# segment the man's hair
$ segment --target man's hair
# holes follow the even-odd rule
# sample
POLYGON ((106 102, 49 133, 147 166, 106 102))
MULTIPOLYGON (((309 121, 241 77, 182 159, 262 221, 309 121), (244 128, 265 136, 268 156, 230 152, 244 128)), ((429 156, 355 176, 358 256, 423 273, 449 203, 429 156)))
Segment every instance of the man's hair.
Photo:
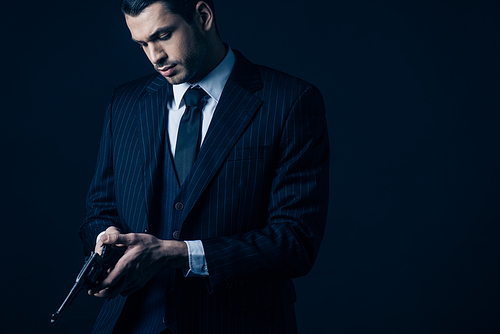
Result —
MULTIPOLYGON (((171 13, 176 14, 182 17, 187 23, 192 24, 194 21, 194 16, 196 4, 201 0, 121 0, 121 9, 123 13, 133 17, 137 16, 142 13, 145 9, 151 5, 151 4, 159 2, 164 4, 168 9, 171 13)), ((213 12, 215 17, 214 0, 202 0, 209 5, 213 12)))

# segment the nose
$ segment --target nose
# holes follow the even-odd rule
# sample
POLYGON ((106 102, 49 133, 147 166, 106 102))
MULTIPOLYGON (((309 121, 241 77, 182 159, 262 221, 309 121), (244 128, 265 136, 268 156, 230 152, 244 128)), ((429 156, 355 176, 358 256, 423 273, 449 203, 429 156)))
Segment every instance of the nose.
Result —
POLYGON ((150 43, 150 45, 148 45, 148 57, 153 65, 163 61, 167 59, 168 57, 166 53, 161 46, 157 43, 150 43))

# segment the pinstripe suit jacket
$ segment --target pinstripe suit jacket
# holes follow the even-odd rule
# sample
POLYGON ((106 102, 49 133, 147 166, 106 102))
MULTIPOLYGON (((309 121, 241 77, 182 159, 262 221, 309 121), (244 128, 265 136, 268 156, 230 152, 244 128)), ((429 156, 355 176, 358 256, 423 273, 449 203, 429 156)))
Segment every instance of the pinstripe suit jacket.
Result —
MULTIPOLYGON (((178 329, 180 333, 292 333, 296 331, 293 307, 295 292, 291 279, 308 273, 316 257, 325 226, 328 201, 329 149, 323 99, 315 87, 301 80, 271 69, 254 65, 235 50, 236 60, 233 71, 224 89, 198 157, 182 188, 175 190, 165 205, 172 205, 171 224, 180 230, 180 240, 203 240, 210 278, 185 278, 177 272, 175 286, 178 329)), ((155 187, 163 185, 158 181, 159 153, 167 145, 165 103, 172 86, 160 75, 154 74, 116 88, 106 114, 96 170, 87 198, 87 217, 79 231, 87 253, 93 249, 96 236, 108 226, 115 225, 125 231, 142 232, 148 229, 154 204, 155 187)), ((126 298, 120 296, 105 303, 96 323, 95 332, 110 333, 123 307, 126 298)), ((168 155, 167 165, 172 163, 168 155)))

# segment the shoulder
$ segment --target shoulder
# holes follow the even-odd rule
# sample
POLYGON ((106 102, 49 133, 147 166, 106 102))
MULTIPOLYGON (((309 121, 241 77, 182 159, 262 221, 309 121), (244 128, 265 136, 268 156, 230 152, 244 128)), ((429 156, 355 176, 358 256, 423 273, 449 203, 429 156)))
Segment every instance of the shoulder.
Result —
POLYGON ((274 109, 281 107, 284 111, 297 106, 303 108, 313 108, 319 111, 324 108, 320 106, 324 104, 322 95, 316 86, 300 78, 266 66, 256 65, 260 75, 262 83, 262 88, 254 94, 274 109))
POLYGON ((304 80, 297 77, 269 67, 260 65, 256 65, 259 70, 263 85, 263 89, 272 89, 280 91, 285 91, 290 93, 294 95, 303 92, 307 90, 318 90, 315 86, 308 82, 304 80))
POLYGON ((239 52, 234 50, 236 61, 232 78, 244 85, 248 82, 252 82, 250 86, 257 96, 265 100, 268 99, 282 98, 285 94, 287 99, 296 98, 305 92, 311 92, 320 93, 315 86, 299 78, 276 69, 261 65, 255 64, 247 59, 239 52))

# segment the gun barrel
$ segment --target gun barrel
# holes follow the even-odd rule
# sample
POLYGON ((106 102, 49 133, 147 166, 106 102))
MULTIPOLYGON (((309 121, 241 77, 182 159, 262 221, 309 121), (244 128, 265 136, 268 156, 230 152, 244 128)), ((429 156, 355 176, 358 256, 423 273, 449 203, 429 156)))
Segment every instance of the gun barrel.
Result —
POLYGON ((52 314, 51 319, 51 324, 55 325, 59 317, 60 313, 58 310, 56 313, 52 314))
POLYGON ((77 295, 82 288, 80 281, 77 281, 73 286, 71 290, 59 308, 51 317, 51 324, 55 325, 60 316, 66 308, 69 304, 70 305, 73 300, 77 295))

